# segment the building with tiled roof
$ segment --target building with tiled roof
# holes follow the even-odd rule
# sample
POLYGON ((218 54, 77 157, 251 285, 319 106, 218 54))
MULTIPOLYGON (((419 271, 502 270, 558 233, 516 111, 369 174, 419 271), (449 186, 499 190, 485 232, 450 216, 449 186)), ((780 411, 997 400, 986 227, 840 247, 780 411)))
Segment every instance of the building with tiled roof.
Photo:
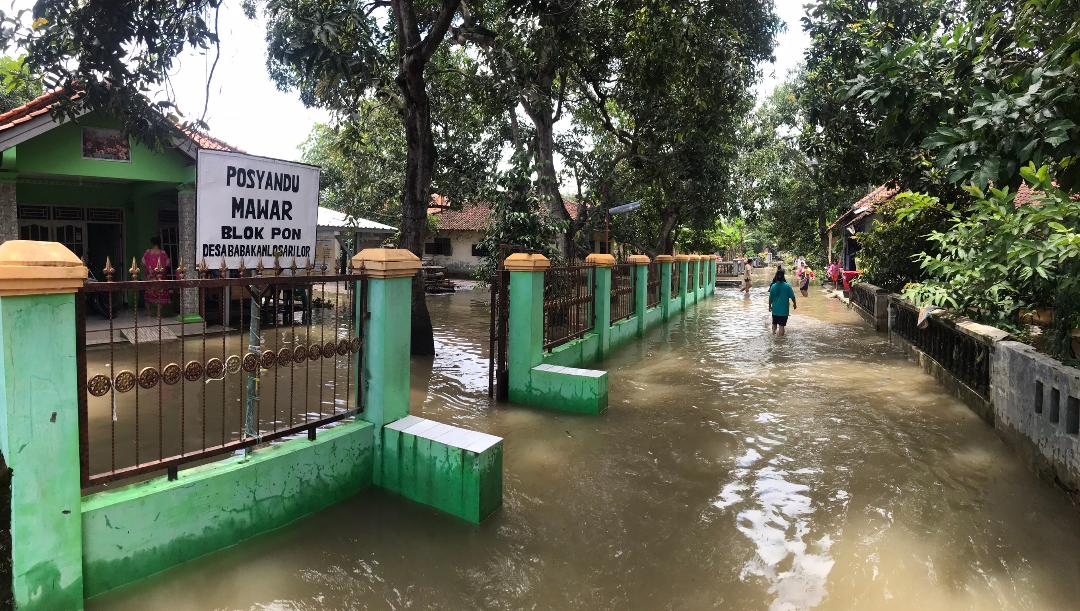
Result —
MULTIPOLYGON (((438 229, 425 246, 425 257, 434 264, 444 266, 449 274, 463 276, 472 274, 480 264, 486 253, 480 245, 485 235, 491 219, 491 208, 486 204, 472 204, 458 209, 439 207, 429 208, 429 214, 435 218, 438 229)), ((577 219, 580 209, 580 204, 564 198, 563 203, 571 219, 577 219)), ((433 195, 433 201, 444 206, 450 205, 443 196, 433 195)))
POLYGON ((901 192, 897 184, 882 184, 874 188, 856 202, 828 226, 829 263, 832 263, 834 248, 839 241, 842 245, 839 261, 844 270, 856 270, 856 255, 860 248, 856 235, 868 231, 877 217, 877 208, 901 192))

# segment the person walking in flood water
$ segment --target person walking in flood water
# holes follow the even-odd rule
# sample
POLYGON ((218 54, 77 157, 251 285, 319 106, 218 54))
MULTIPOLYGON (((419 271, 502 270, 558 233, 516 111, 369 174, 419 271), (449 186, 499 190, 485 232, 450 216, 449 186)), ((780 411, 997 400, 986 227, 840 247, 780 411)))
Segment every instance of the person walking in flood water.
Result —
POLYGON ((752 284, 752 271, 753 267, 751 259, 748 257, 744 257, 743 284, 742 288, 745 295, 749 295, 752 284))
MULTIPOLYGON (((171 265, 170 257, 161 247, 160 239, 156 237, 150 237, 151 246, 144 253, 142 261, 146 271, 146 280, 162 280, 167 279, 171 265)), ((148 316, 151 312, 151 305, 156 305, 157 318, 161 318, 162 306, 170 303, 168 289, 162 288, 146 289, 143 294, 148 316)))
POLYGON ((783 267, 778 267, 769 290, 769 301, 768 306, 772 316, 771 332, 784 337, 790 309, 788 301, 790 300, 791 306, 797 309, 796 297, 790 284, 786 281, 783 267))

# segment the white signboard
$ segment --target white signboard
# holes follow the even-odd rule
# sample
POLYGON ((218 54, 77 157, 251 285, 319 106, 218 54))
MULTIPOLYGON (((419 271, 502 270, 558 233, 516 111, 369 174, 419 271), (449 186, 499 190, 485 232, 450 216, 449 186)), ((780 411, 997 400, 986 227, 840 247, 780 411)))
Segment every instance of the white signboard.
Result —
POLYGON ((198 152, 197 169, 197 240, 196 264, 204 260, 210 269, 219 269, 222 258, 230 269, 238 268, 242 259, 248 269, 255 268, 260 258, 266 267, 273 265, 274 254, 279 255, 283 266, 289 265, 295 256, 298 266, 308 267, 315 252, 320 170, 315 166, 230 152, 203 149, 198 152))

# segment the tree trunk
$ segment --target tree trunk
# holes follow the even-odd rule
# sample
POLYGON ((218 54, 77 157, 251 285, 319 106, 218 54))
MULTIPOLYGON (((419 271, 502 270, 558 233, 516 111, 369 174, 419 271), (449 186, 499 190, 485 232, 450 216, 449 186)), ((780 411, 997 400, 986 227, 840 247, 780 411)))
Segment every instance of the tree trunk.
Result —
POLYGON ((677 224, 677 215, 673 210, 665 209, 663 215, 663 219, 656 251, 663 254, 673 254, 674 250, 673 235, 674 230, 677 224))
MULTIPOLYGON (((430 106, 422 64, 414 53, 403 58, 398 82, 404 97, 404 119, 407 147, 406 169, 402 205, 401 246, 422 258, 427 224, 427 210, 430 199, 430 187, 435 160, 435 151, 431 125, 430 106)), ((434 355, 433 327, 427 306, 422 273, 413 278, 411 324, 411 354, 416 355, 434 355)))
MULTIPOLYGON (((535 128, 535 140, 533 150, 537 166, 538 183, 537 188, 544 204, 553 219, 561 221, 570 221, 560 191, 558 178, 554 163, 554 121, 552 105, 550 97, 522 95, 521 101, 535 128)), ((570 248, 572 227, 568 224, 566 232, 559 239, 558 249, 567 257, 571 256, 570 248)), ((547 83, 541 83, 541 88, 550 91, 550 79, 544 79, 547 83)))

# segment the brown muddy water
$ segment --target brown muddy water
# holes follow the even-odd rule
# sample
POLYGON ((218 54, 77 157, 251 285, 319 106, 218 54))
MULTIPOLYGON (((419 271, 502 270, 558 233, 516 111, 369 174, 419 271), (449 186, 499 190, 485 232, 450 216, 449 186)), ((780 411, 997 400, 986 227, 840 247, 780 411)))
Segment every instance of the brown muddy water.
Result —
POLYGON ((838 302, 814 290, 793 314, 786 339, 770 337, 764 288, 755 288, 750 299, 726 288, 604 364, 610 373, 610 409, 601 417, 574 416, 520 407, 491 405, 486 396, 487 292, 473 291, 431 298, 440 356, 413 365, 413 413, 505 437, 505 505, 479 528, 375 489, 287 527, 90 601, 92 609, 358 609, 362 608, 729 609, 1067 609, 1080 601, 1080 513, 1058 490, 1032 476, 992 430, 838 302))

